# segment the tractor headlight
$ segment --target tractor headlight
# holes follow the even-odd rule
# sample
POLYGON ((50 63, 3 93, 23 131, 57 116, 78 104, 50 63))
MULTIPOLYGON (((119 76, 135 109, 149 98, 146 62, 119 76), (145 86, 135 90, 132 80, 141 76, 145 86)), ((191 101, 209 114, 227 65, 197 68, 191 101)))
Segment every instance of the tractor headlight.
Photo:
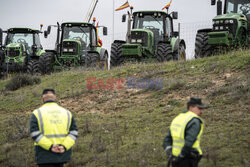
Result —
POLYGON ((69 49, 65 48, 64 47, 63 52, 68 52, 68 50, 69 49))
POLYGON ((219 30, 219 26, 215 26, 215 30, 219 30))
POLYGON ((220 26, 220 30, 223 30, 223 26, 220 26))
POLYGON ((70 52, 74 52, 74 49, 69 49, 68 51, 70 52))
POLYGON ((230 20, 225 20, 225 24, 228 24, 230 20))
POLYGON ((229 23, 233 24, 235 22, 233 20, 229 20, 229 23))
POLYGON ((216 23, 214 24, 220 24, 220 21, 218 20, 214 22, 216 23))
POLYGON ((142 39, 137 39, 137 43, 142 43, 142 39))
POLYGON ((131 39, 131 43, 136 43, 136 39, 131 39))

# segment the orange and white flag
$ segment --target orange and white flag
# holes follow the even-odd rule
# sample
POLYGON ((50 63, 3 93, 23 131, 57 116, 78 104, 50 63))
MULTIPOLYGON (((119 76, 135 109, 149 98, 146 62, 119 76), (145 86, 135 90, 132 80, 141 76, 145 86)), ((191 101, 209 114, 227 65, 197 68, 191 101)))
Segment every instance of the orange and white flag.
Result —
POLYGON ((163 10, 170 7, 170 6, 172 2, 172 0, 170 0, 170 2, 163 8, 161 9, 163 10))
POLYGON ((117 11, 122 10, 126 8, 130 7, 128 0, 126 3, 125 3, 121 6, 114 11, 117 11))

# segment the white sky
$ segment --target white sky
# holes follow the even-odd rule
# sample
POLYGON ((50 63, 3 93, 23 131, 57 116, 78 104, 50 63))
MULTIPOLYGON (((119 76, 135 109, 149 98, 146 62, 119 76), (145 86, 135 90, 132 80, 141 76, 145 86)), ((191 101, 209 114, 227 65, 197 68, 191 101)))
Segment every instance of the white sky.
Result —
MULTIPOLYGON (((67 21, 84 21, 87 12, 92 0, 0 0, 0 27, 4 30, 11 27, 27 27, 39 29, 41 23, 44 24, 44 28, 51 24, 61 23, 67 21)), ((178 11, 179 15, 179 19, 174 23, 181 23, 182 36, 180 37, 185 39, 188 46, 190 46, 187 51, 188 53, 188 57, 191 58, 193 53, 193 49, 195 34, 198 28, 209 28, 211 20, 216 14, 216 7, 210 5, 210 0, 173 0, 169 11, 178 11)), ((110 49, 112 40, 113 0, 99 0, 93 16, 99 21, 99 25, 104 25, 108 27, 108 36, 102 38, 105 48, 110 49)), ((130 5, 134 6, 134 10, 160 10, 171 0, 129 0, 130 5)), ((127 9, 115 12, 115 39, 124 39, 127 26, 127 24, 121 22, 121 17, 127 10, 127 9)), ((51 35, 46 41, 41 34, 41 40, 45 49, 54 47, 55 35, 51 35)), ((125 0, 114 0, 115 4, 115 8, 117 8, 127 1, 125 0)), ((52 31, 52 33, 56 33, 56 31, 52 31)))

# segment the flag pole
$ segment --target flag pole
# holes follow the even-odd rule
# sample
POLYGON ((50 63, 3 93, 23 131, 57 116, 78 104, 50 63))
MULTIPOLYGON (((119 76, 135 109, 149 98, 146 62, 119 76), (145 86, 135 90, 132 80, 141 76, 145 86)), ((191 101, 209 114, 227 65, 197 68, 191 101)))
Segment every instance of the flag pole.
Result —
POLYGON ((113 30, 112 34, 113 32, 112 37, 112 43, 114 40, 114 13, 115 9, 114 5, 115 7, 114 3, 115 4, 114 0, 113 1, 113 23, 112 27, 113 25, 112 32, 113 30))

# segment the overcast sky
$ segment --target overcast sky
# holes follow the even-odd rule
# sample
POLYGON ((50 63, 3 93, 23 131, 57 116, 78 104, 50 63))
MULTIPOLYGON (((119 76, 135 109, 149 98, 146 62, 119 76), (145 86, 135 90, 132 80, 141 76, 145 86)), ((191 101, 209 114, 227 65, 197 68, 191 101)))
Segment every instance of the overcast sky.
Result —
MULTIPOLYGON (((29 27, 39 29, 40 23, 44 24, 44 28, 51 24, 56 24, 56 22, 75 21, 84 21, 86 15, 92 0, 0 0, 0 27, 4 30, 11 27, 29 27)), ((186 29, 196 24, 210 22, 216 13, 216 7, 210 5, 210 0, 173 0, 169 11, 178 11, 179 15, 179 19, 176 23, 180 22, 184 26, 185 36, 187 38, 193 38, 193 35, 187 35, 187 33, 192 34, 193 31, 197 31, 196 27, 188 30, 186 29)), ((113 4, 113 0, 99 0, 93 16, 96 17, 100 25, 104 25, 108 27, 108 37, 103 37, 104 46, 108 49, 110 48, 110 44, 112 40, 112 24, 113 4)), ((130 5, 134 6, 134 10, 160 10, 171 0, 129 0, 130 5)), ((124 38, 127 26, 125 23, 121 23, 122 14, 126 13, 127 9, 115 12, 115 39, 124 38)), ((41 35, 41 40, 45 48, 48 47, 54 46, 54 40, 52 43, 52 36, 47 41, 41 35)), ((114 0, 115 4, 115 8, 117 8, 127 1, 125 0, 114 0)), ((189 42, 190 46, 191 42, 189 42)))

